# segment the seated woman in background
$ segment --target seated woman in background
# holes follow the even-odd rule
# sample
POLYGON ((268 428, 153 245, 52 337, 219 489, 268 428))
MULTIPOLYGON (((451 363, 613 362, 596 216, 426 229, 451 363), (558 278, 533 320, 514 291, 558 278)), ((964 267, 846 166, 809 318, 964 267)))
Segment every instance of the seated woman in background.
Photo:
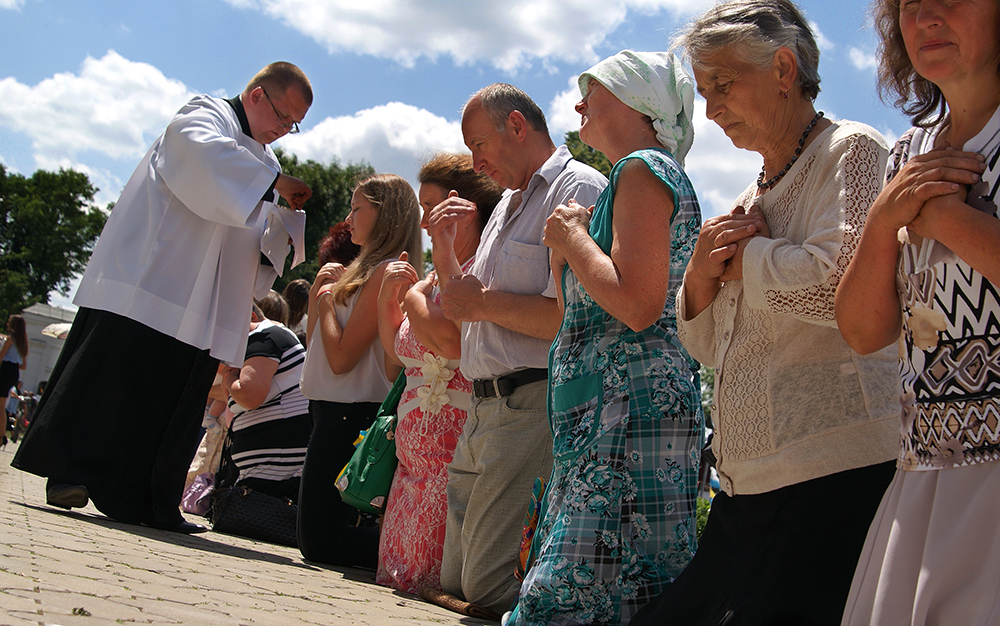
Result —
POLYGON ((355 243, 350 225, 345 220, 335 224, 329 228, 328 233, 320 242, 318 247, 317 260, 320 267, 330 263, 338 263, 346 267, 361 253, 361 246, 355 243))
POLYGON ((575 202, 556 208, 545 224, 544 243, 552 249, 551 264, 563 320, 550 352, 549 415, 554 441, 552 475, 547 485, 531 550, 535 558, 524 578, 514 610, 505 617, 505 623, 523 625, 576 624, 625 625, 638 608, 682 572, 697 546, 695 513, 698 471, 705 430, 696 367, 676 338, 674 306, 677 290, 701 223, 700 207, 682 164, 695 136, 691 121, 694 93, 692 82, 675 57, 666 53, 622 51, 591 68, 579 76, 582 141, 605 154, 614 165, 609 182, 591 211, 575 202))
POLYGON ((222 387, 231 396, 228 405, 232 412, 230 457, 238 471, 236 482, 267 494, 297 502, 303 465, 312 426, 308 411, 308 401, 299 390, 299 380, 305 357, 305 349, 290 330, 267 319, 255 305, 249 332, 245 361, 241 368, 226 366, 222 373, 222 387))
POLYGON ((343 502, 334 480, 352 456, 359 431, 368 429, 392 385, 386 371, 385 353, 378 335, 378 296, 387 263, 406 251, 419 270, 421 264, 420 207, 412 188, 404 179, 392 174, 380 174, 361 180, 353 193, 347 221, 353 242, 361 246, 360 255, 347 266, 332 261, 322 266, 311 288, 307 321, 308 349, 301 380, 302 393, 310 399, 309 410, 313 425, 301 481, 298 515, 298 543, 303 556, 309 560, 336 565, 377 567, 378 529, 356 526, 358 511, 343 502))
POLYGON ((307 313, 311 283, 304 279, 296 279, 288 283, 282 291, 282 295, 289 307, 288 321, 286 325, 299 339, 302 344, 306 345, 306 335, 307 313))
POLYGON ((281 294, 272 289, 268 294, 257 303, 265 318, 270 321, 281 325, 287 327, 290 313, 289 305, 281 294))
MULTIPOLYGON (((440 298, 434 271, 420 281, 416 269, 403 258, 388 265, 379 296, 379 335, 388 360, 406 369, 407 385, 400 402, 395 438, 398 463, 382 522, 376 582, 415 594, 426 586, 440 591, 440 576, 447 509, 447 468, 462 430, 471 399, 472 385, 458 370, 460 351, 460 325, 443 317, 439 305, 440 298)), ((485 174, 475 172, 469 155, 440 154, 423 166, 418 175, 420 203, 425 213, 420 226, 429 230, 427 218, 431 209, 447 199, 450 192, 474 204, 477 212, 446 234, 431 232, 435 268, 450 275, 463 273, 472 263, 484 227, 503 190, 485 174)))

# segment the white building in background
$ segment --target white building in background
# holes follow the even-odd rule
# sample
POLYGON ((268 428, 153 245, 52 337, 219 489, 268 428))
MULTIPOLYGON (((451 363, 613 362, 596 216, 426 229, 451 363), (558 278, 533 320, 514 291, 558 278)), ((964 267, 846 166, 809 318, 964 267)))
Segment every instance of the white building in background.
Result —
POLYGON ((40 382, 47 381, 54 367, 65 340, 42 335, 41 330, 50 324, 63 322, 72 323, 77 311, 38 303, 24 309, 21 313, 25 320, 27 334, 29 341, 29 351, 26 369, 20 373, 21 388, 25 391, 36 391, 40 382))

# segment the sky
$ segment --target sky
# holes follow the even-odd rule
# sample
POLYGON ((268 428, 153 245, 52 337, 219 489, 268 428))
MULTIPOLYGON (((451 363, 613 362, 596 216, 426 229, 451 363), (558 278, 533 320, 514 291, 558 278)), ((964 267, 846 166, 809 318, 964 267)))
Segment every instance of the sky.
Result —
MULTIPOLYGON (((665 50, 680 27, 713 4, 710 0, 508 0, 504 2, 463 2, 455 0, 173 0, 166 2, 123 0, 0 0, 0 164, 27 177, 39 169, 72 168, 85 173, 99 190, 94 202, 102 207, 115 200, 140 159, 176 111, 192 96, 203 93, 224 97, 236 96, 259 69, 273 61, 290 61, 303 69, 313 82, 314 102, 297 135, 284 137, 274 144, 300 157, 326 163, 366 162, 379 171, 399 174, 414 184, 420 164, 439 151, 465 151, 460 128, 460 108, 474 91, 493 82, 509 82, 526 91, 542 108, 557 146, 567 131, 579 129, 577 76, 598 61, 622 50, 665 50)), ((892 141, 910 126, 904 117, 878 99, 875 89, 875 41, 864 0, 798 0, 820 43, 821 90, 816 106, 832 119, 851 119, 868 123, 892 141)), ((732 200, 760 172, 761 156, 735 148, 715 124, 705 118, 704 99, 695 99, 695 142, 685 164, 706 218, 726 212, 732 200)), ((49 303, 72 308, 70 298, 53 293, 49 303)))

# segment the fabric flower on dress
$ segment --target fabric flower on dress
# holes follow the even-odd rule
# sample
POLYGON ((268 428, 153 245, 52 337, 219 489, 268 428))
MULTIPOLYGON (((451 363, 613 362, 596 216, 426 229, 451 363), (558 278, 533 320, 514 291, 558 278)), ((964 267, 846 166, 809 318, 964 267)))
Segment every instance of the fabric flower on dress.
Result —
POLYGON ((908 324, 911 330, 914 346, 923 351, 931 350, 937 347, 939 336, 937 332, 947 330, 945 317, 942 312, 925 307, 914 307, 910 312, 910 317, 908 324))
POLYGON ((945 466, 952 464, 956 467, 960 466, 964 458, 965 447, 959 438, 948 438, 940 444, 940 456, 945 462, 945 466))
POLYGON ((420 407, 426 414, 435 415, 441 411, 442 407, 450 402, 450 398, 447 393, 448 385, 455 372, 447 367, 448 359, 426 352, 423 357, 425 364, 419 368, 427 385, 417 388, 417 395, 420 399, 420 407))

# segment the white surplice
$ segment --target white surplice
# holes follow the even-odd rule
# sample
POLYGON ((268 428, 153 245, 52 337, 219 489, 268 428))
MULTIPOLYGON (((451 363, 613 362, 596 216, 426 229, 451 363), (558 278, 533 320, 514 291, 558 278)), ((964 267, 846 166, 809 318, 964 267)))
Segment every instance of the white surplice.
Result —
POLYGON ((186 104, 175 116, 136 169, 110 215, 73 302, 79 306, 103 310, 127 317, 197 348, 210 350, 211 356, 230 363, 243 363, 252 296, 264 296, 283 265, 289 232, 295 243, 297 260, 301 258, 304 216, 263 200, 281 168, 272 150, 245 133, 234 109, 226 100, 200 95, 186 104), (264 251, 274 267, 260 263, 264 251))

